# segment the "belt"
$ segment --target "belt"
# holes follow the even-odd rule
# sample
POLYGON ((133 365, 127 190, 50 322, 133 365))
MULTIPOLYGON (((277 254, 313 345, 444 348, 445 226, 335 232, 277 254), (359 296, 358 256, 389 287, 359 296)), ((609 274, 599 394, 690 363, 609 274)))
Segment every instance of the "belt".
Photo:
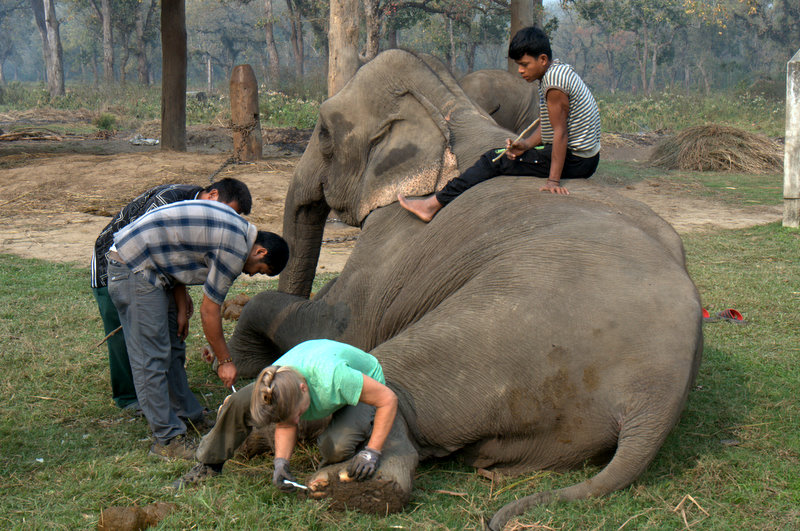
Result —
POLYGON ((120 257, 117 251, 116 251, 111 250, 106 253, 106 257, 108 261, 112 261, 112 260, 120 264, 125 264, 125 263, 120 257))

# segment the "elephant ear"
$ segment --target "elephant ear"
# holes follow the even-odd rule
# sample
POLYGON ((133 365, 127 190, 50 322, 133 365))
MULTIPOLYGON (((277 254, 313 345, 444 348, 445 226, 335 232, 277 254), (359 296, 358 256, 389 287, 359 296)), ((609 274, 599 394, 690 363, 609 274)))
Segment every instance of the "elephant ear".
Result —
POLYGON ((446 116, 418 91, 406 90, 397 94, 392 114, 382 121, 369 140, 368 152, 356 215, 360 224, 372 210, 396 202, 398 194, 413 196, 427 195, 441 189, 450 180, 458 175, 457 161, 450 144, 450 128, 446 116))

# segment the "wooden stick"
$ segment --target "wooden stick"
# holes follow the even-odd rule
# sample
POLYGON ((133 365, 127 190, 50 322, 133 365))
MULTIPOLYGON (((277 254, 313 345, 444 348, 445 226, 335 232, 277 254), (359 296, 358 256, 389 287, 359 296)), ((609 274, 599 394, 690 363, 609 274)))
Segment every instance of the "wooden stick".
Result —
MULTIPOLYGON (((540 118, 536 118, 524 131, 522 131, 519 135, 512 143, 512 144, 519 141, 525 137, 529 133, 539 124, 540 118)), ((507 149, 503 149, 491 162, 496 162, 506 153, 507 149)))
POLYGON ((121 330, 122 330, 122 325, 121 325, 107 335, 99 342, 96 344, 94 348, 96 348, 100 346, 104 343, 111 337, 117 333, 121 330))

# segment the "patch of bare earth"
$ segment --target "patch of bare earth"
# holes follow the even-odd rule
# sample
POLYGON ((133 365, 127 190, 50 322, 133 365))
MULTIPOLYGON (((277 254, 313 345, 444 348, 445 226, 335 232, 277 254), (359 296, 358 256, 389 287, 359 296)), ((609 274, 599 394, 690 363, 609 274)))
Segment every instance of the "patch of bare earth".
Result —
MULTIPOLYGON (((142 191, 163 183, 188 183, 207 186, 211 178, 235 177, 247 183, 253 193, 253 210, 248 219, 261 229, 282 233, 283 203, 290 180, 310 131, 264 131, 265 159, 252 164, 228 165, 215 174, 230 156, 230 135, 223 127, 197 126, 189 130, 189 153, 161 152, 159 148, 131 146, 126 135, 118 134, 109 139, 80 139, 67 146, 63 142, 23 141, 0 143, 0 252, 55 261, 68 261, 88 264, 96 236, 116 212, 142 191)), ((722 228, 739 228, 779 220, 782 212, 779 206, 735 206, 695 196, 688 187, 665 179, 654 179, 619 188, 621 194, 644 202, 681 232, 722 228)), ((354 245, 359 230, 331 220, 326 227, 318 272, 340 272, 354 245)), ((648 140, 619 138, 607 141, 604 136, 603 158, 607 160, 645 161, 653 144, 648 140)))

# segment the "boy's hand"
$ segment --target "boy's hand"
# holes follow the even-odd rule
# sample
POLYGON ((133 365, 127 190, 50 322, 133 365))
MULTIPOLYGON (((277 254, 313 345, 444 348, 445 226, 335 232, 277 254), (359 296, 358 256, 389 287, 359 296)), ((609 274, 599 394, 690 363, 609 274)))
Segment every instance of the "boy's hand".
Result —
POLYGON ((513 142, 511 138, 506 138, 506 155, 509 159, 514 160, 526 151, 527 151, 527 147, 521 142, 513 142))
POLYGON ((545 184, 540 188, 539 192, 546 191, 556 194, 563 195, 569 195, 569 191, 561 185, 559 181, 554 181, 548 179, 545 184))

